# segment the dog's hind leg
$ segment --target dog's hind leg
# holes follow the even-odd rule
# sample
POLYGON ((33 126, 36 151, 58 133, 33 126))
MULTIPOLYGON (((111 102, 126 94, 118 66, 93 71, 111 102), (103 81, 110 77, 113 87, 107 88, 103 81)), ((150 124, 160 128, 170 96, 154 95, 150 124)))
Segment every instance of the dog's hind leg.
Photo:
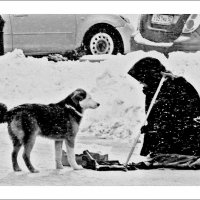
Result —
POLYGON ((22 127, 22 128, 24 132, 23 143, 24 147, 23 158, 26 165, 30 172, 34 173, 38 173, 39 171, 34 168, 30 160, 30 155, 33 147, 35 143, 36 137, 39 134, 40 130, 37 123, 36 119, 33 117, 31 117, 29 113, 22 113, 21 117, 22 127))
POLYGON ((36 138, 36 134, 32 135, 31 134, 30 139, 29 137, 27 141, 24 145, 24 147, 23 158, 25 163, 30 172, 34 173, 38 173, 39 171, 34 168, 30 160, 30 154, 34 145, 36 138))
POLYGON ((12 163, 14 172, 15 171, 21 171, 21 169, 18 164, 17 157, 20 149, 22 145, 22 141, 14 134, 18 133, 18 128, 17 130, 14 123, 12 123, 8 125, 8 130, 9 134, 11 137, 13 145, 13 149, 11 157, 12 157, 12 163))
POLYGON ((63 169, 62 160, 62 149, 63 141, 55 141, 55 155, 56 169, 63 169))
POLYGON ((22 145, 19 140, 15 140, 14 142, 13 140, 13 147, 12 158, 13 170, 16 171, 21 171, 21 169, 18 164, 17 159, 18 153, 22 145))
POLYGON ((74 148, 74 144, 71 144, 73 143, 67 141, 66 139, 65 141, 67 150, 68 160, 71 167, 75 170, 80 170, 84 168, 82 166, 77 164, 75 157, 74 148))
POLYGON ((21 141, 17 141, 17 140, 13 142, 13 147, 12 158, 13 170, 17 172, 20 171, 22 171, 18 164, 17 159, 18 154, 20 149, 22 145, 20 142, 21 141))

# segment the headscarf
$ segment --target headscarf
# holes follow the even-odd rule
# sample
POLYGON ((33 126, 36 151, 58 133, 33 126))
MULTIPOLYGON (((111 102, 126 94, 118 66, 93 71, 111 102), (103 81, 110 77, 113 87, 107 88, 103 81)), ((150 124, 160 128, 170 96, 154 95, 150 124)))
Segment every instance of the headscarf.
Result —
POLYGON ((165 68, 158 59, 150 57, 146 57, 140 60, 136 63, 134 65, 128 72, 128 74, 137 80, 142 83, 145 83, 148 87, 153 86, 151 87, 157 86, 162 76, 161 72, 166 72, 166 70, 165 68))

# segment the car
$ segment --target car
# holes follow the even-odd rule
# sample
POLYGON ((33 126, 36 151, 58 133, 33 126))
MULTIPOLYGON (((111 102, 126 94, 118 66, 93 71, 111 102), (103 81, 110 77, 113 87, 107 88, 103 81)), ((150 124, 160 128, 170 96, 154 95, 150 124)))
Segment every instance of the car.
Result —
POLYGON ((134 29, 129 20, 125 17, 121 15, 103 14, 3 14, 1 15, 5 22, 3 30, 4 44, 4 53, 9 52, 15 49, 22 49, 25 55, 44 55, 56 53, 64 54, 67 50, 73 50, 82 46, 86 49, 87 54, 115 54, 119 53, 124 54, 130 52, 130 39, 134 29))
POLYGON ((138 26, 136 32, 132 35, 131 40, 132 51, 141 50, 147 51, 154 50, 158 51, 165 54, 167 57, 170 52, 177 51, 191 52, 195 52, 200 50, 200 15, 194 14, 145 14, 140 16, 138 22, 138 26))

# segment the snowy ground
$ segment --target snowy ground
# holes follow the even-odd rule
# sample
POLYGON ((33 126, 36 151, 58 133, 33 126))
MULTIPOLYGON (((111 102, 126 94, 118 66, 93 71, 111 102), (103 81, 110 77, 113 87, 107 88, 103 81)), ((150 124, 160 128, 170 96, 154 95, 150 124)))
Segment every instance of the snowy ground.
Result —
MULTIPOLYGON (((144 96, 142 93, 142 88, 139 83, 126 74, 136 61, 145 56, 153 56, 158 58, 163 62, 165 66, 176 74, 186 77, 196 88, 200 93, 200 60, 199 62, 200 53, 188 54, 179 52, 170 54, 169 60, 161 54, 154 52, 147 53, 141 52, 137 52, 131 53, 125 56, 121 55, 107 57, 105 61, 100 62, 78 61, 51 62, 44 58, 25 57, 20 49, 15 51, 0 57, 0 101, 6 104, 9 108, 22 103, 30 103, 34 102, 46 104, 59 101, 66 97, 70 92, 79 87, 86 89, 102 105, 96 110, 86 111, 77 139, 76 152, 79 153, 86 149, 94 152, 105 153, 109 153, 109 159, 118 159, 121 163, 125 162, 131 147, 132 141, 141 125, 144 117, 144 96)), ((6 123, 0 126, 0 185, 96 185, 100 186, 111 185, 199 185, 200 181, 200 171, 168 170, 141 170, 125 172, 99 172, 90 170, 74 171, 67 167, 63 170, 55 170, 54 158, 53 141, 38 137, 32 153, 32 160, 35 165, 41 172, 37 174, 30 174, 24 164, 21 157, 21 151, 19 157, 19 163, 24 171, 17 173, 12 172, 10 155, 12 150, 12 145, 7 133, 6 123)), ((139 143, 131 161, 136 161, 144 159, 138 155, 142 143, 139 143)))

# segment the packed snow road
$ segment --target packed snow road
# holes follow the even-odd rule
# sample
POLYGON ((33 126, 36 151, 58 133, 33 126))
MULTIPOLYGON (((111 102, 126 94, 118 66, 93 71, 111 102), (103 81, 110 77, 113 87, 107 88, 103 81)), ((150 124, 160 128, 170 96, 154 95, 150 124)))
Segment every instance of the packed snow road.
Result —
MULTIPOLYGON (((100 171, 86 170, 74 171, 69 166, 62 170, 55 170, 53 142, 45 139, 38 138, 34 149, 32 153, 32 160, 35 165, 41 172, 37 174, 31 174, 27 169, 22 159, 21 153, 18 160, 23 171, 17 173, 12 171, 10 156, 10 153, 12 149, 8 136, 4 136, 6 131, 0 133, 1 144, 0 149, 1 162, 0 167, 0 185, 3 186, 54 186, 126 186, 184 186, 199 185, 200 181, 200 171, 190 170, 191 171, 183 170, 172 170, 168 169, 152 170, 138 170, 125 172, 121 171, 106 171, 104 172, 100 171)), ((131 146, 119 141, 114 142, 111 140, 104 140, 91 137, 79 137, 77 145, 77 152, 80 152, 85 149, 88 149, 94 152, 109 153, 109 159, 119 159, 123 163, 127 157, 130 147, 131 146)), ((133 154, 132 161, 139 160, 138 155, 133 154)))
MULTIPOLYGON (((6 104, 9 108, 24 103, 42 103, 46 104, 61 101, 73 90, 80 87, 85 89, 102 105, 96 110, 86 111, 80 129, 77 140, 76 149, 76 153, 80 153, 87 149, 93 152, 99 152, 103 154, 109 154, 109 159, 113 160, 118 159, 121 163, 125 162, 131 147, 132 141, 139 129, 144 118, 144 96, 142 92, 142 88, 138 82, 132 79, 127 75, 127 71, 131 68, 136 61, 145 56, 153 56, 159 58, 167 68, 177 75, 182 75, 195 86, 198 92, 200 92, 200 63, 199 59, 200 53, 188 54, 179 52, 170 54, 169 60, 159 53, 153 52, 148 53, 140 52, 131 53, 125 56, 121 55, 107 57, 105 61, 99 62, 78 61, 50 62, 45 58, 41 58, 25 57, 20 49, 0 57, 0 101, 6 104)), ((0 185, 80 185, 96 185, 100 186, 111 185, 153 185, 200 185, 200 171, 172 170, 168 169, 160 170, 138 170, 125 172, 115 171, 101 172, 89 170, 73 171, 69 166, 62 170, 55 170, 53 141, 38 137, 31 155, 32 162, 41 173, 35 174, 29 173, 21 156, 22 152, 21 150, 18 159, 21 167, 23 171, 15 174, 12 169, 11 160, 12 145, 7 132, 7 128, 6 124, 0 124, 0 185)), ((136 152, 134 153, 130 162, 145 159, 138 155, 142 143, 139 143, 136 152)))

